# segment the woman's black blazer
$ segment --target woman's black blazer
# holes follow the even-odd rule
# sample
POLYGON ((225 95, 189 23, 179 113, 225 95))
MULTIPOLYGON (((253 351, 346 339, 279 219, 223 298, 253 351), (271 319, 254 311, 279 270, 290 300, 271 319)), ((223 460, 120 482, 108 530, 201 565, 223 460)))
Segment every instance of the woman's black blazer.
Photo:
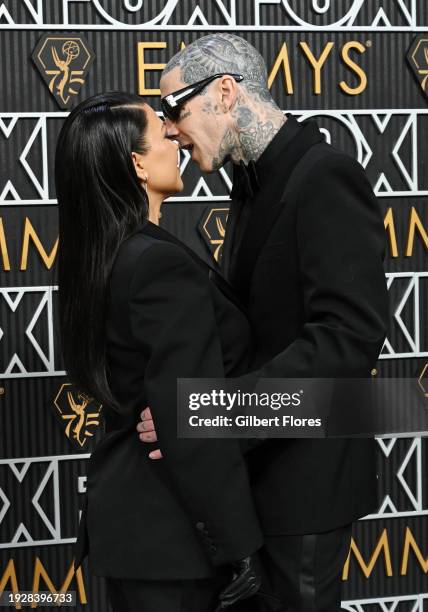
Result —
POLYGON ((210 577, 213 569, 248 555, 261 546, 262 538, 251 495, 245 465, 236 439, 177 439, 176 394, 177 378, 234 376, 243 373, 248 365, 251 339, 247 319, 243 313, 209 277, 209 268, 191 251, 169 233, 148 221, 136 233, 122 244, 112 270, 110 285, 110 302, 106 324, 108 377, 111 388, 120 406, 120 415, 105 405, 106 435, 94 449, 88 464, 86 498, 75 550, 77 567, 89 549, 89 568, 94 575, 141 579, 182 579, 210 577), (135 429, 141 411, 147 404, 151 408, 164 458, 161 462, 149 459, 150 446, 141 442, 135 429))

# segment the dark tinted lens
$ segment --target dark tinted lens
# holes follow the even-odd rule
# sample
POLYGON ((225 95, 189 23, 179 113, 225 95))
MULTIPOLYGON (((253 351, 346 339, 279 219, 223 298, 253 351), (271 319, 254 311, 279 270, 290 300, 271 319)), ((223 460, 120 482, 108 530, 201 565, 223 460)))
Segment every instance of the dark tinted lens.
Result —
POLYGON ((180 106, 172 107, 171 107, 165 99, 161 99, 161 107, 164 115, 169 119, 173 121, 176 121, 180 113, 180 106))

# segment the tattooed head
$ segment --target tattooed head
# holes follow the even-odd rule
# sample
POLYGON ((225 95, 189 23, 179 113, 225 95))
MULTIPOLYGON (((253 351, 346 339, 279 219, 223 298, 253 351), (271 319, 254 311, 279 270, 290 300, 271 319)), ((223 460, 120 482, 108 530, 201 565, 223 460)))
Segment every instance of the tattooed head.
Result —
POLYGON ((218 169, 228 160, 235 162, 257 159, 272 139, 286 119, 272 98, 268 89, 266 65, 260 53, 244 39, 228 33, 219 33, 202 37, 183 49, 172 58, 164 69, 160 83, 161 96, 165 97, 186 86, 217 74, 227 75, 240 74, 245 78, 239 83, 229 76, 223 76, 210 82, 198 95, 193 96, 182 105, 177 119, 166 119, 169 138, 176 138, 181 146, 192 151, 192 159, 197 162, 202 170, 210 172, 218 169))
POLYGON ((176 67, 180 68, 181 79, 183 83, 190 84, 201 80, 217 73, 230 73, 241 74, 245 77, 241 84, 251 94, 259 96, 261 100, 268 101, 272 100, 267 83, 267 70, 264 60, 259 52, 243 38, 229 33, 219 33, 205 36, 192 43, 174 56, 168 63, 163 72, 164 76, 176 67))

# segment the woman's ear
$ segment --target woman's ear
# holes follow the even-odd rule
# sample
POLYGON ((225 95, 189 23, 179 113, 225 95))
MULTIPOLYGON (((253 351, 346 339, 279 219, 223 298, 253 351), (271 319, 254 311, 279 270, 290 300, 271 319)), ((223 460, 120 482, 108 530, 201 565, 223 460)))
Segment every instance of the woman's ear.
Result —
POLYGON ((136 172, 139 179, 144 182, 147 182, 147 173, 143 165, 143 157, 141 154, 134 152, 131 153, 136 172))

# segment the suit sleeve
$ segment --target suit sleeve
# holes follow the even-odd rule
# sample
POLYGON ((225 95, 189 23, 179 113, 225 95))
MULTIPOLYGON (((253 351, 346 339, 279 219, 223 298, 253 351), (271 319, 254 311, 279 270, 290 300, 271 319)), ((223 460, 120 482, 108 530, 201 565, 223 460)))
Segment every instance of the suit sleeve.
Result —
POLYGON ((319 377, 332 378, 367 377, 375 364, 385 339, 388 319, 388 298, 383 263, 385 248, 385 234, 379 206, 363 169, 356 160, 344 154, 331 154, 315 164, 305 177, 299 194, 296 229, 305 321, 300 334, 287 348, 259 370, 250 374, 249 379, 276 377, 305 378, 319 377))
POLYGON ((151 409, 160 447, 164 456, 163 462, 170 476, 170 480, 197 530, 214 566, 228 563, 251 554, 261 546, 262 538, 250 491, 246 469, 237 441, 232 439, 177 439, 177 378, 224 378, 224 371, 221 346, 217 330, 209 280, 202 269, 178 246, 166 242, 150 246, 140 257, 130 283, 130 318, 133 337, 140 348, 147 353, 148 361, 145 374, 145 398, 151 409))

